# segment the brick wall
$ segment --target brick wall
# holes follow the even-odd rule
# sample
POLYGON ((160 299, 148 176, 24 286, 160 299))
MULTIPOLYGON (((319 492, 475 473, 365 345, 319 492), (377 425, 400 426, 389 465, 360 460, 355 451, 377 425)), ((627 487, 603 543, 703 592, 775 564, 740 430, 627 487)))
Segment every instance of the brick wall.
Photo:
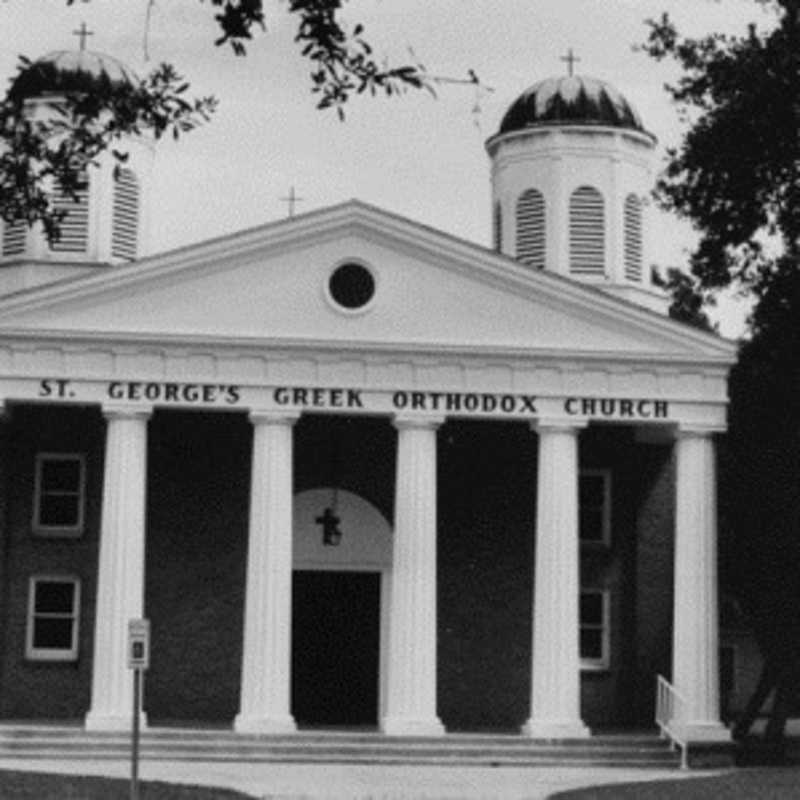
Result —
POLYGON ((439 430, 438 643, 439 713, 446 727, 453 730, 516 729, 529 717, 532 588, 536 482, 536 437, 525 424, 449 422, 439 430))
POLYGON ((145 614, 150 618, 152 642, 151 667, 146 676, 145 708, 153 722, 208 721, 231 720, 238 710, 241 662, 250 470, 251 426, 244 414, 201 414, 189 412, 157 411, 149 423, 148 484, 145 614))
POLYGON ((95 606, 96 570, 103 461, 104 423, 98 409, 36 406, 13 406, 5 422, 3 446, 5 514, 2 541, 2 618, 0 660, 0 717, 21 719, 82 717, 89 709, 93 642, 93 611, 95 606), (81 604, 78 657, 76 661, 47 663, 26 660, 25 644, 29 578, 41 573, 75 576, 81 579, 81 604), (36 454, 40 451, 85 452, 88 486, 84 534, 78 538, 45 538, 32 534, 33 492, 36 454))

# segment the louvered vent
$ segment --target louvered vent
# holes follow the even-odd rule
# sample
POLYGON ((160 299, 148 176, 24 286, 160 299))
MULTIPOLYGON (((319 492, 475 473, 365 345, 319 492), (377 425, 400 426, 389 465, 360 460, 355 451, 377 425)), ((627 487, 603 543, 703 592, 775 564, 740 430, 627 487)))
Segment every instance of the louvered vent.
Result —
POLYGON ((546 246, 545 209, 543 194, 534 189, 527 189, 518 199, 516 210, 516 254, 519 261, 538 269, 543 269, 545 265, 546 246))
POLYGON ((502 252, 502 211, 500 203, 496 203, 494 207, 493 216, 493 242, 495 251, 502 252))
POLYGON ((591 187, 584 186, 579 188, 571 195, 569 207, 570 273, 577 275, 600 276, 605 275, 605 227, 603 198, 599 191, 591 187))
POLYGON ((626 198, 624 206, 624 252, 625 276, 628 280, 640 282, 642 277, 643 242, 642 229, 642 213, 641 202, 635 195, 631 194, 626 198))
POLYGON ((26 243, 26 234, 27 224, 22 220, 17 220, 11 223, 4 223, 2 242, 2 254, 5 258, 24 254, 26 243))
POLYGON ((51 243, 50 248, 53 252, 76 253, 87 253, 89 238, 89 188, 88 181, 84 177, 74 195, 57 189, 53 202, 54 210, 66 212, 59 225, 60 233, 58 240, 51 243))
POLYGON ((138 219, 139 207, 139 186, 135 174, 129 169, 120 169, 116 177, 114 187, 112 221, 112 238, 111 247, 112 257, 130 260, 135 259, 137 254, 138 219))

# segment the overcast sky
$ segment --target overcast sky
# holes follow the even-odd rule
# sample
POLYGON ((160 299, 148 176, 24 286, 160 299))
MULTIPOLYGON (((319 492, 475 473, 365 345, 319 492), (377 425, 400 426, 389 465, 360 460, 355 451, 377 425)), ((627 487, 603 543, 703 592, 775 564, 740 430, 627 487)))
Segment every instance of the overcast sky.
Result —
MULTIPOLYGON (((378 52, 401 64, 415 56, 432 74, 460 79, 472 68, 491 92, 460 85, 441 85, 436 100, 422 91, 391 99, 359 99, 348 105, 344 124, 332 112, 315 111, 306 64, 292 41, 294 23, 284 0, 266 0, 268 32, 253 41, 244 59, 212 44, 216 30, 205 3, 194 0, 154 0, 147 37, 148 63, 144 48, 147 0, 94 0, 67 5, 66 0, 0 0, 0 76, 12 77, 19 53, 33 58, 52 50, 78 48, 73 32, 84 20, 93 32, 87 47, 114 55, 142 75, 158 62, 169 60, 190 80, 196 95, 216 94, 221 106, 213 121, 176 143, 161 142, 156 160, 152 250, 159 251, 284 217, 288 207, 281 200, 294 185, 300 213, 355 197, 477 243, 489 244, 489 165, 483 142, 496 131, 505 109, 530 83, 567 70, 560 59, 571 47, 580 59, 575 71, 610 81, 629 99, 659 141, 658 167, 664 148, 679 141, 681 127, 662 85, 676 75, 672 66, 655 63, 631 47, 646 37, 645 19, 669 10, 683 32, 698 34, 716 31, 743 32, 749 20, 768 24, 771 18, 751 0, 351 0, 345 3, 345 20, 364 23, 367 37, 378 52)), ((692 240, 689 229, 664 219, 655 221, 658 264, 682 264, 692 240)))

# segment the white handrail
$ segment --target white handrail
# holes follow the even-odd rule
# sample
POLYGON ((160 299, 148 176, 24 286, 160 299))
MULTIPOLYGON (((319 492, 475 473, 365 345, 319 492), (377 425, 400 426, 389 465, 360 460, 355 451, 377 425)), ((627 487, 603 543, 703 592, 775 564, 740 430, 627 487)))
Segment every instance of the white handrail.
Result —
POLYGON ((661 737, 669 739, 673 748, 677 745, 681 748, 681 768, 685 770, 688 766, 688 742, 684 734, 685 728, 684 724, 686 703, 683 697, 661 674, 657 675, 656 706, 655 720, 661 737))

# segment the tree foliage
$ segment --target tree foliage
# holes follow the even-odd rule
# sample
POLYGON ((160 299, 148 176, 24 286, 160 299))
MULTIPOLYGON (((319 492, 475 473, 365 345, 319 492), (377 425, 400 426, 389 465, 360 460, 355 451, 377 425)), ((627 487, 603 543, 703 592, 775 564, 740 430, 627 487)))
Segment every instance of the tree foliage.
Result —
POLYGON ((668 14, 649 22, 649 37, 643 49, 656 59, 673 58, 682 68, 681 78, 666 88, 690 126, 680 146, 670 151, 668 165, 657 186, 657 196, 662 206, 692 221, 702 237, 691 259, 691 272, 697 289, 714 291, 730 286, 758 294, 764 291, 778 268, 777 253, 788 253, 796 264, 800 247, 800 138, 800 0, 761 0, 774 14, 775 26, 765 33, 752 24, 744 35, 734 36, 716 33, 698 39, 681 37, 668 14))
POLYGON ((701 237, 691 258, 690 275, 673 276, 673 316, 728 286, 749 294, 754 303, 748 332, 731 375, 729 430, 722 457, 721 566, 725 584, 749 611, 766 665, 760 686, 737 731, 744 735, 770 689, 777 693, 768 735, 780 737, 792 694, 800 702, 798 663, 800 651, 800 0, 760 0, 772 15, 773 27, 762 32, 753 25, 741 36, 714 34, 698 39, 682 38, 668 15, 651 22, 645 50, 656 59, 674 58, 681 67, 681 78, 667 89, 690 125, 680 146, 669 153, 669 164, 656 189, 661 205, 692 221, 701 237))
MULTIPOLYGON (((33 120, 26 113, 24 96, 11 90, 0 103, 0 217, 8 223, 22 219, 30 225, 40 221, 49 239, 57 238, 64 213, 53 208, 53 190, 56 185, 68 193, 75 192, 88 166, 109 149, 121 162, 126 158, 118 143, 124 136, 149 132, 158 137, 167 134, 177 137, 209 119, 216 108, 215 97, 187 98, 188 84, 170 64, 162 64, 138 84, 108 83, 94 87, 90 93, 66 92, 54 118, 33 120)), ((364 35, 363 25, 346 28, 340 16, 343 0, 287 0, 286 9, 297 21, 295 40, 310 66, 310 88, 319 109, 333 109, 343 119, 345 105, 353 95, 362 94, 391 96, 409 89, 432 88, 420 65, 385 66, 379 63, 364 35)), ((228 46, 236 56, 243 56, 255 35, 266 30, 263 0, 199 0, 198 13, 212 13, 217 27, 216 46, 228 46)), ((29 68, 31 61, 20 58, 19 74, 29 68)))

